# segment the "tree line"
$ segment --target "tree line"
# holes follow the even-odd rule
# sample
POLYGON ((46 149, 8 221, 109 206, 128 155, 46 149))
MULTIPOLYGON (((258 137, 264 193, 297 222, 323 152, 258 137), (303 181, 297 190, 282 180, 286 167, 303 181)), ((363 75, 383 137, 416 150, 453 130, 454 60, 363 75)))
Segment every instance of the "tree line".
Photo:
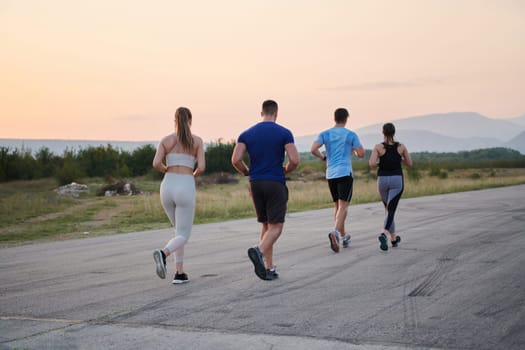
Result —
MULTIPOLYGON (((0 147, 0 182, 16 180, 28 180, 51 177, 55 177, 61 185, 73 182, 85 177, 102 177, 125 178, 149 175, 160 178, 161 174, 152 169, 151 162, 157 149, 152 145, 145 145, 130 152, 115 148, 110 144, 104 146, 90 147, 78 150, 66 150, 61 156, 53 154, 47 147, 43 147, 34 154, 29 150, 11 149, 7 147, 0 147)), ((437 165, 443 168, 493 167, 525 167, 525 156, 517 151, 505 148, 493 148, 453 153, 437 153, 423 152, 411 154, 414 161, 420 169, 437 165)), ((207 145, 205 154, 206 162, 206 174, 221 172, 232 173, 236 172, 229 161, 235 145, 234 141, 225 142, 218 140, 207 145)), ((367 155, 364 160, 354 159, 356 169, 366 167, 370 150, 367 150, 367 155)), ((301 153, 302 162, 317 161, 309 153, 301 153)))
MULTIPOLYGON (((28 180, 51 177, 55 177, 61 185, 73 182, 85 177, 101 177, 124 178, 142 176, 149 174, 154 177, 160 178, 161 174, 152 169, 152 161, 156 151, 155 147, 151 144, 140 147, 131 152, 118 149, 109 144, 95 147, 91 146, 85 149, 73 150, 66 149, 61 156, 55 154, 46 147, 42 147, 35 154, 30 150, 11 149, 7 147, 0 147, 0 182, 16 180, 28 180)), ((223 172, 234 173, 230 161, 231 154, 235 145, 233 141, 224 143, 220 140, 207 145, 205 154, 207 166, 206 173, 223 172)))

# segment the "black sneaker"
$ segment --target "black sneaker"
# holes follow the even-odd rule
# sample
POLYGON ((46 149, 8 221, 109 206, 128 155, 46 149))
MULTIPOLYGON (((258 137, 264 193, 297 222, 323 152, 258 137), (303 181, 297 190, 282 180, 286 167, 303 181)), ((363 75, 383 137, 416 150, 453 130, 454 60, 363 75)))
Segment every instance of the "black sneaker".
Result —
POLYGON ((330 242, 330 246, 333 251, 337 253, 339 252, 339 235, 335 232, 333 231, 329 233, 328 236, 330 242))
POLYGON ((380 242, 380 249, 384 251, 386 251, 388 250, 387 239, 386 235, 383 232, 378 238, 380 242))
POLYGON ((258 247, 253 247, 248 249, 248 255, 254 266, 254 271, 257 276, 261 279, 263 280, 267 280, 267 274, 263 259, 262 254, 258 247))
POLYGON ((155 261, 156 265, 156 272, 158 276, 162 279, 165 279, 166 275, 166 257, 163 251, 159 249, 158 249, 153 252, 153 257, 155 261))
POLYGON ((395 241, 391 241, 392 247, 397 247, 401 240, 401 237, 400 236, 396 236, 396 240, 395 241))
POLYGON ((177 271, 172 282, 172 284, 181 284, 189 282, 189 281, 188 277, 186 273, 181 273, 180 275, 177 271))
POLYGON ((271 268, 273 269, 267 269, 266 272, 267 280, 272 280, 277 279, 279 278, 279 274, 277 272, 275 268, 271 268))

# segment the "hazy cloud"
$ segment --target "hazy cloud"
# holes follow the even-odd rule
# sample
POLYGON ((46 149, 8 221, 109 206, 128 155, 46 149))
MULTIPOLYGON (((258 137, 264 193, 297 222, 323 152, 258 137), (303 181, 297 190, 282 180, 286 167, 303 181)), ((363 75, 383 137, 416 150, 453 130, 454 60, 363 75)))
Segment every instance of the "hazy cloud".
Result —
POLYGON ((443 85, 445 83, 443 79, 429 78, 421 78, 419 79, 408 80, 402 81, 383 81, 367 82, 355 84, 351 84, 332 87, 321 88, 321 90, 337 91, 346 90, 371 90, 388 89, 411 88, 421 87, 428 86, 443 85))

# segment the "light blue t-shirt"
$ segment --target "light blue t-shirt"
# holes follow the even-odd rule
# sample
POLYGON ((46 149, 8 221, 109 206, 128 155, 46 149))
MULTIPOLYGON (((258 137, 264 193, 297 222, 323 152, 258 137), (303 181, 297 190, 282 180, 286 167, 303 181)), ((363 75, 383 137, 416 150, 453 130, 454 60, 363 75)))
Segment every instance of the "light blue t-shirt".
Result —
POLYGON ((351 159, 352 149, 362 146, 356 133, 343 127, 333 127, 323 132, 317 137, 316 141, 325 146, 326 150, 327 163, 326 174, 326 179, 332 179, 352 175, 352 164, 351 159))

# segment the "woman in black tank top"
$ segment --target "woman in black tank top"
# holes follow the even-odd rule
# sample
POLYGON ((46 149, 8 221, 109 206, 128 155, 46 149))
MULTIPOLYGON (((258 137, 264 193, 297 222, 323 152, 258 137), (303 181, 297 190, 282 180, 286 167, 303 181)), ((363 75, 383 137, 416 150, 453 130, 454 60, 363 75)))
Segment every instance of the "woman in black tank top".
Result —
POLYGON ((397 247, 401 239, 396 233, 394 217, 398 204, 404 189, 404 182, 402 168, 402 164, 412 167, 412 160, 405 145, 394 141, 395 128, 392 123, 385 123, 383 127, 384 142, 375 145, 370 157, 369 162, 369 166, 378 166, 377 178, 378 188, 386 213, 384 220, 383 232, 379 235, 380 249, 384 251, 388 250, 387 239, 390 239, 392 247, 397 247))
POLYGON ((403 175, 401 166, 402 158, 398 151, 400 144, 401 143, 395 142, 392 145, 386 142, 382 143, 385 151, 383 155, 379 157, 378 171, 377 174, 378 176, 382 176, 403 175))

